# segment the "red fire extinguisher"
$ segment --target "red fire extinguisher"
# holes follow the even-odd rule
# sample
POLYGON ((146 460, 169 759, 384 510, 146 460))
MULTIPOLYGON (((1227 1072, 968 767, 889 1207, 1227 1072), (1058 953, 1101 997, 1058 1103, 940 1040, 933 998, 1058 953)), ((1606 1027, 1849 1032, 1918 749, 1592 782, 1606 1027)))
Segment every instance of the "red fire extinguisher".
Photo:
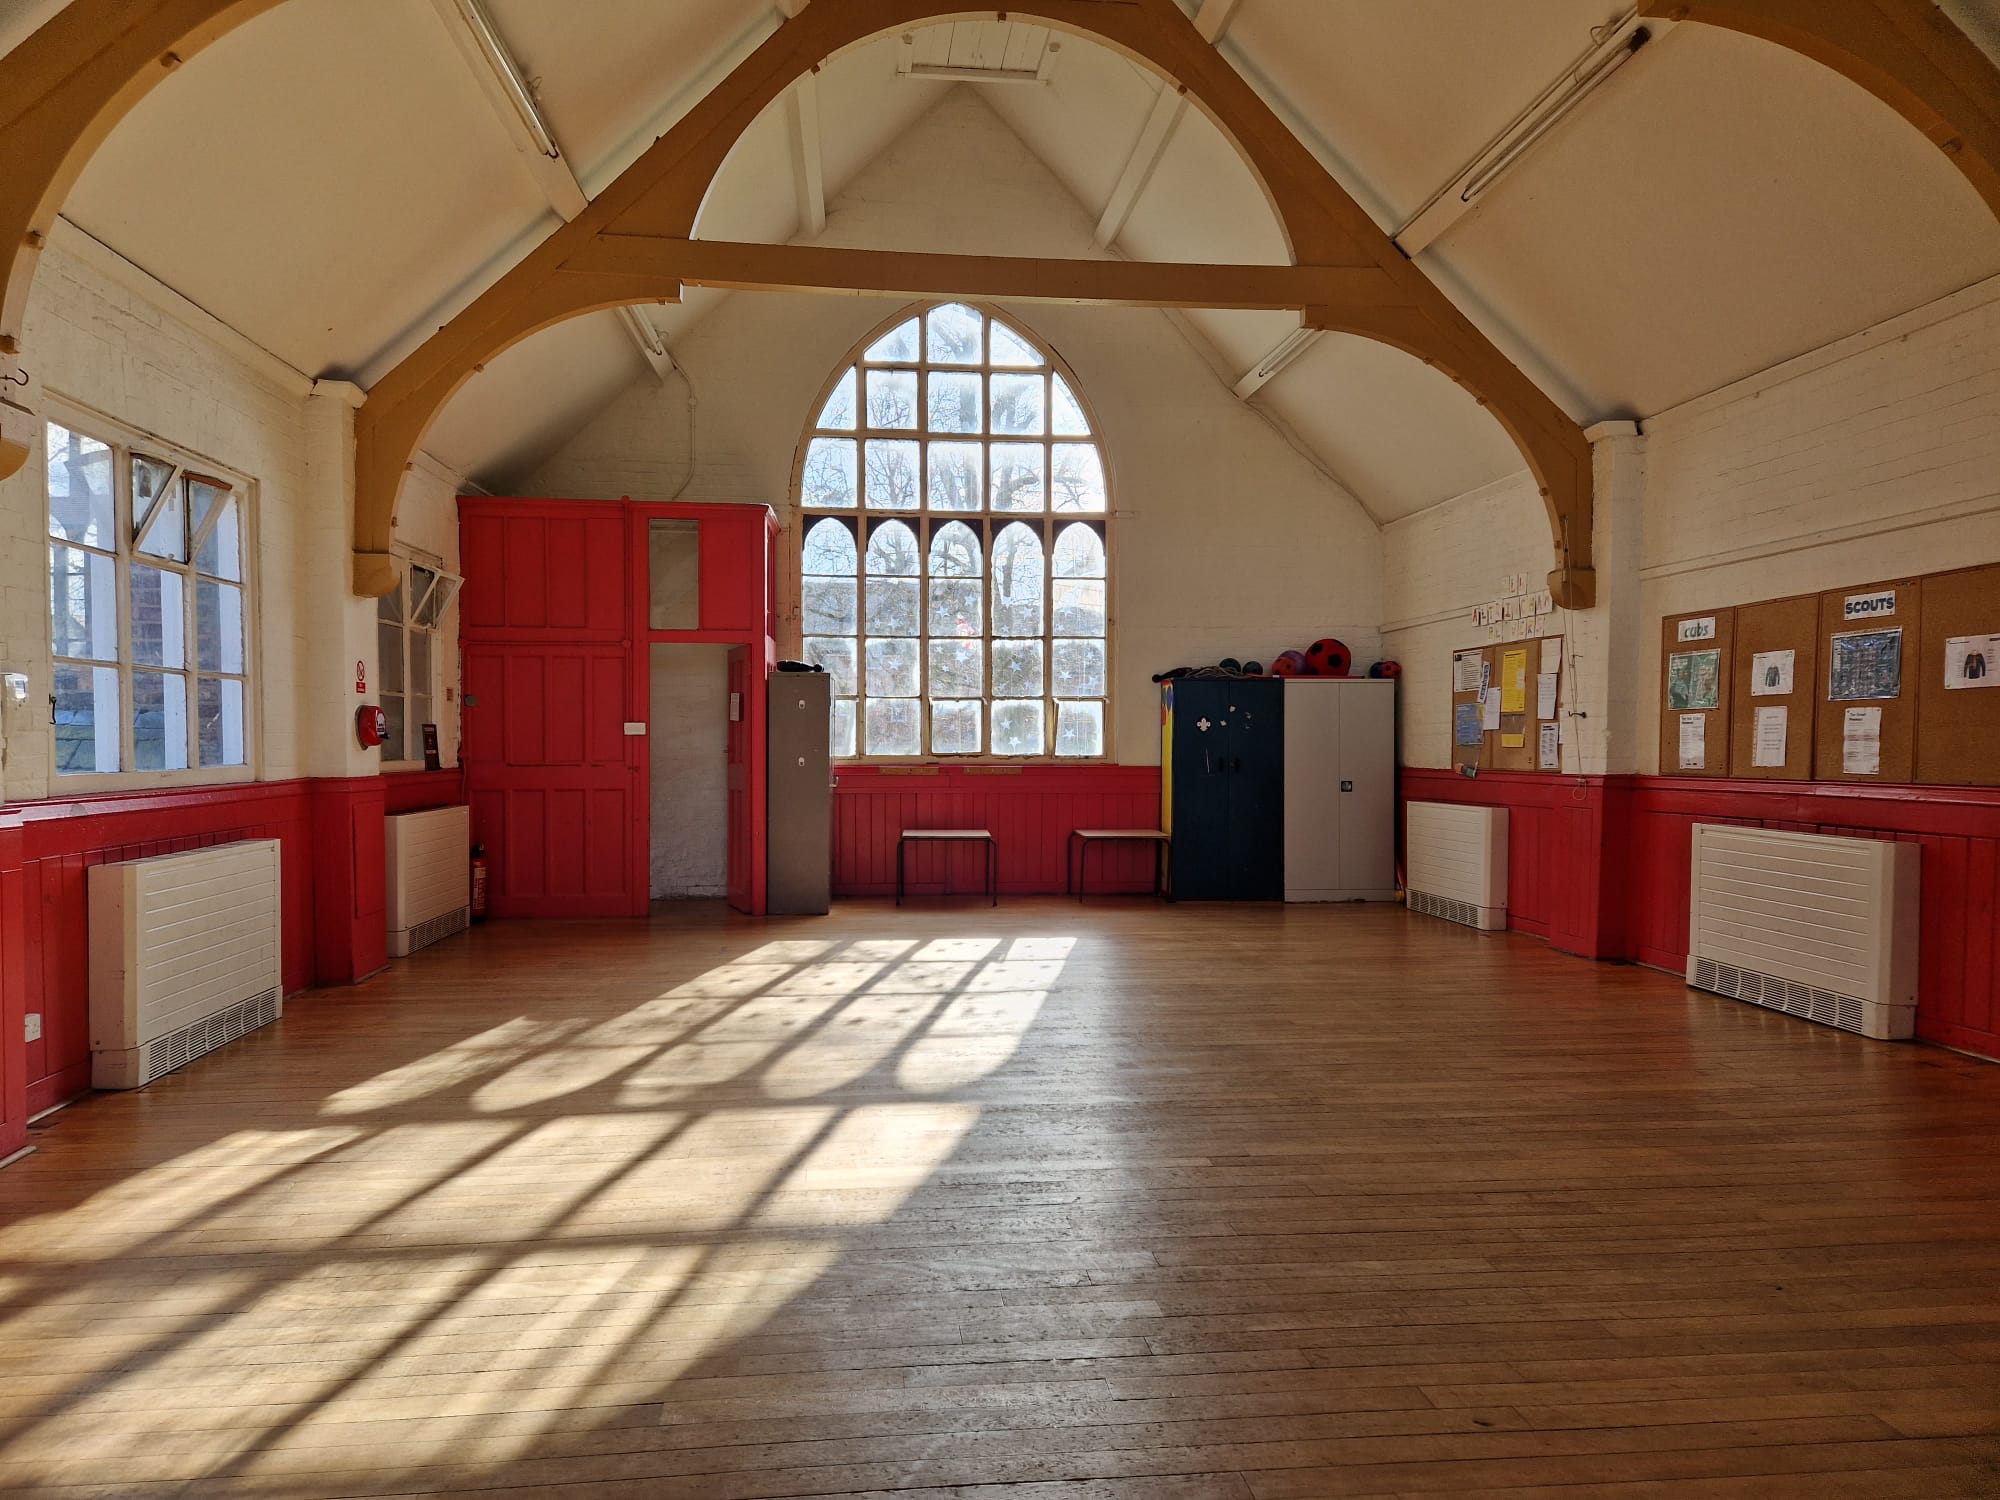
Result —
POLYGON ((487 913, 487 864, 482 843, 473 843, 470 853, 470 904, 472 921, 479 922, 485 920, 487 913))

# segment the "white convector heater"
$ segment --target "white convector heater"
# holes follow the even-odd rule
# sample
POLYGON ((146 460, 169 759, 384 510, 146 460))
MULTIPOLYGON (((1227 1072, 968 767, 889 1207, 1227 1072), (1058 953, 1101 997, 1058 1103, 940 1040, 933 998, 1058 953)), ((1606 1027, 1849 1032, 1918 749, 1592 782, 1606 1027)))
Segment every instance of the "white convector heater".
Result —
POLYGON ((90 1021, 93 1086, 102 1089, 137 1088, 279 1017, 282 1011, 280 846, 276 840, 255 840, 90 868, 87 887, 90 957, 90 1021))
POLYGON ((1405 880, 1409 908, 1483 930, 1502 930, 1507 923, 1508 820, 1505 808, 1412 801, 1406 807, 1405 880))
POLYGON ((1917 993, 1920 848, 1915 843, 1807 834, 1732 825, 1696 824, 1693 829, 1688 984, 1877 1039, 1904 1039, 1913 1035, 1917 993))
POLYGON ((390 816, 386 820, 386 902, 388 914, 388 954, 400 958, 467 927, 470 913, 469 844, 469 809, 463 805, 390 816))

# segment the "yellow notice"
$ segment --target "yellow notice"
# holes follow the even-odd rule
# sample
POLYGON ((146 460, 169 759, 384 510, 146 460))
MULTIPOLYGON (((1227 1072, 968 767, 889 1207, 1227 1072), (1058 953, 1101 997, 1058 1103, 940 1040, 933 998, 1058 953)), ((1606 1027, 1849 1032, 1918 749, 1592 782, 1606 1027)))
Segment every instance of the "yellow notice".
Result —
POLYGON ((1528 660, 1528 651, 1522 649, 1503 652, 1501 668, 1501 710, 1503 714, 1527 712, 1526 687, 1528 660))

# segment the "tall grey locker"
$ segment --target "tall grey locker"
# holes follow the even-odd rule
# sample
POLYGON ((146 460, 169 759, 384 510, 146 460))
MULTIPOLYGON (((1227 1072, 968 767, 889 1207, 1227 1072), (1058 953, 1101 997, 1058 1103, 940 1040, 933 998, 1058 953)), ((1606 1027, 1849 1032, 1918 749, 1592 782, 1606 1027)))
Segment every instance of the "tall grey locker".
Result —
POLYGON ((1284 693, 1284 891, 1286 901, 1392 900, 1395 894, 1395 680, 1365 678, 1287 678, 1284 693))
POLYGON ((825 914, 829 911, 831 860, 830 678, 826 673, 775 673, 768 678, 767 789, 767 911, 775 915, 825 914))

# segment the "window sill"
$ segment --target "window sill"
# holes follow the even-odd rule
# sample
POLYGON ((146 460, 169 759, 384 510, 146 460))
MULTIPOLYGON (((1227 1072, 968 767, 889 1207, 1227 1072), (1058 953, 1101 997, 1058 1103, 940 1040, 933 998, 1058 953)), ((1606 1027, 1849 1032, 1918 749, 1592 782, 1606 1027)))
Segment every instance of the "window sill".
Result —
POLYGON ((127 791, 221 786, 256 782, 259 778, 256 769, 247 765, 189 771, 150 771, 103 773, 51 773, 46 784, 44 800, 58 800, 67 796, 86 796, 127 791))

